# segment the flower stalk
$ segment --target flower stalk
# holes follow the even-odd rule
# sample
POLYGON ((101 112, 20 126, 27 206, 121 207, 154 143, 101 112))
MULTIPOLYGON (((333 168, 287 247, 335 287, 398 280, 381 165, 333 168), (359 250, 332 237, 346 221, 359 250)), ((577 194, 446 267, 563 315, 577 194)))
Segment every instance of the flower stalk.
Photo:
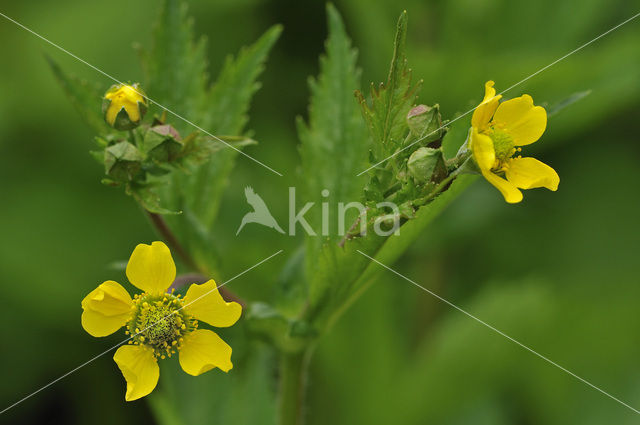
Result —
POLYGON ((277 421, 278 425, 304 425, 305 403, 305 398, 309 365, 312 352, 312 348, 308 348, 302 351, 293 353, 281 352, 280 357, 279 380, 279 389, 277 411, 277 421))

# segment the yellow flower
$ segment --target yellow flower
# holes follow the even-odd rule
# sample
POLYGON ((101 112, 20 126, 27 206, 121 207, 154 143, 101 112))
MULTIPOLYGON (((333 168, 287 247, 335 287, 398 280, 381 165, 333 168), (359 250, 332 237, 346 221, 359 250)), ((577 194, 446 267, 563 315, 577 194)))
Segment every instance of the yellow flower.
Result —
POLYGON ((547 115, 543 107, 534 105, 531 96, 525 95, 500 103, 501 95, 496 96, 493 80, 485 83, 485 95, 483 100, 473 113, 470 140, 470 150, 483 176, 502 193, 508 203, 518 203, 524 197, 519 189, 527 189, 545 187, 555 192, 559 184, 559 177, 553 168, 533 158, 517 156, 513 156, 521 150, 520 146, 532 144, 540 138, 546 129, 547 115))
POLYGON ((99 337, 110 335, 125 325, 127 334, 132 334, 128 345, 121 346, 113 356, 127 383, 125 399, 131 401, 148 395, 156 386, 159 376, 158 360, 179 353, 179 363, 186 373, 196 376, 217 367, 226 372, 232 368, 231 357, 232 349, 212 330, 198 329, 198 320, 216 327, 229 327, 237 321, 241 314, 241 306, 234 302, 226 303, 219 293, 215 282, 211 280, 203 284, 191 284, 184 297, 166 292, 176 277, 176 268, 168 248, 163 242, 154 242, 150 245, 139 244, 132 253, 126 269, 126 274, 130 282, 144 292, 132 298, 122 286, 114 281, 105 281, 82 300, 83 315, 81 319, 83 328, 92 336, 99 337))
POLYGON ((105 93, 103 105, 103 110, 106 122, 111 126, 119 130, 128 130, 136 127, 140 122, 146 111, 148 104, 144 93, 137 83, 132 85, 120 84, 114 85, 105 93))

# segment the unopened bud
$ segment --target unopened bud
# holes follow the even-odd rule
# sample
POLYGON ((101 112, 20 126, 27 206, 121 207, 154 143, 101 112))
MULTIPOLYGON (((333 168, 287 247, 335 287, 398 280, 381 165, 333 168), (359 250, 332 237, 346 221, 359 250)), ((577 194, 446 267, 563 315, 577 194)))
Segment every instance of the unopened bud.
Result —
POLYGON ((121 84, 113 85, 105 94, 102 107, 106 122, 112 127, 118 130, 131 130, 139 125, 147 110, 148 102, 144 93, 137 83, 131 85, 121 84))
POLYGON ((122 141, 106 148, 104 154, 105 173, 116 182, 127 182, 132 180, 141 169, 141 163, 143 159, 142 155, 136 147, 127 141, 122 141))
POLYGON ((443 159, 442 152, 438 149, 434 149, 426 147, 421 147, 411 154, 408 160, 407 165, 410 175, 414 178, 416 182, 421 184, 431 181, 432 179, 437 180, 441 178, 442 174, 446 174, 446 167, 443 159))
POLYGON ((432 107, 424 105, 418 105, 410 110, 406 118, 409 129, 414 138, 425 138, 420 141, 426 144, 439 139, 443 136, 446 130, 442 125, 442 120, 439 111, 439 105, 436 104, 432 107))

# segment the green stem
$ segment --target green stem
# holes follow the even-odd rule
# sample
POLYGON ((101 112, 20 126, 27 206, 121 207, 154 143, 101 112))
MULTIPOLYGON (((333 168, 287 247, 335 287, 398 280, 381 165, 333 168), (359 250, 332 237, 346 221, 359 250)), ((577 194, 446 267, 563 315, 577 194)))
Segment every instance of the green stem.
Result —
POLYGON ((426 197, 421 200, 422 206, 428 202, 434 198, 452 182, 456 178, 459 173, 458 170, 456 170, 450 174, 436 186, 432 192, 426 197))
POLYGON ((308 366, 311 354, 311 349, 306 349, 308 350, 296 353, 281 353, 280 365, 278 411, 278 416, 277 421, 278 425, 302 425, 304 422, 304 407, 308 366))
POLYGON ((441 192, 448 187, 449 184, 457 177, 461 174, 468 172, 470 165, 471 158, 467 157, 459 164, 457 164, 457 168, 451 172, 448 176, 439 183, 430 194, 423 198, 418 201, 420 201, 419 205, 424 205, 435 198, 441 192))

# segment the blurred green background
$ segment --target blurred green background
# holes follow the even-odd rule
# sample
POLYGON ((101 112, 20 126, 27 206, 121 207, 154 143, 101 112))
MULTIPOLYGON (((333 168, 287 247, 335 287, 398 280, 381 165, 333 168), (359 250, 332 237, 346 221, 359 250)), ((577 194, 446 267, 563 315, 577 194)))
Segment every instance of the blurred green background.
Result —
MULTIPOLYGON (((592 94, 551 119, 542 141, 526 151, 552 165, 562 177, 559 192, 528 191, 522 204, 506 205, 495 188, 479 180, 442 215, 395 267, 404 274, 636 408, 640 408, 640 332, 638 260, 640 252, 640 203, 637 198, 640 178, 640 148, 636 125, 640 120, 640 19, 623 27, 509 92, 507 98, 530 92, 536 102, 554 103, 578 91, 592 90, 592 94)), ((0 283, 2 287, 0 409, 5 407, 120 341, 122 334, 96 341, 80 328, 80 300, 100 282, 112 278, 125 282, 124 274, 110 265, 126 260, 134 245, 157 238, 133 201, 118 190, 100 185, 102 170, 89 156, 93 134, 82 122, 48 69, 42 53, 50 54, 67 71, 109 87, 110 81, 6 20, 0 19, 3 56, 0 74, 0 283)), ((392 274, 385 273, 320 344, 313 362, 309 385, 308 424, 565 424, 638 423, 638 415, 392 274)), ((637 2, 595 0, 530 2, 500 0, 382 1, 335 1, 357 48, 365 85, 386 78, 396 18, 404 8, 409 12, 408 56, 416 78, 426 80, 419 101, 440 104, 445 118, 469 110, 482 96, 484 80, 493 79, 500 91, 638 12, 637 2)), ((307 114, 307 76, 316 75, 326 33, 323 1, 228 0, 211 2, 189 1, 197 33, 208 35, 210 64, 214 76, 225 56, 252 42, 272 24, 282 23, 285 30, 270 57, 251 111, 250 126, 260 144, 246 152, 286 174, 282 179, 239 157, 223 203, 216 235, 223 258, 221 281, 238 273, 282 246, 285 254, 234 281, 230 286, 249 299, 270 299, 278 272, 303 241, 258 228, 234 236, 240 218, 248 209, 241 189, 250 184, 269 204, 275 217, 287 217, 287 186, 295 186, 299 162, 294 117, 307 114)), ((0 10, 117 78, 137 82, 142 76, 132 42, 148 45, 158 5, 152 1, 60 1, 3 2, 0 10)), ((154 422, 146 402, 124 403, 124 382, 109 353, 1 416, 0 423, 136 424, 154 422)), ((263 366, 255 375, 249 368, 211 376, 221 393, 233 375, 264 382, 256 387, 274 387, 271 354, 264 347, 263 366)), ((238 398, 233 408, 248 413, 272 401, 266 393, 264 399, 238 398)), ((272 417, 252 418, 245 423, 271 423, 272 417)), ((224 331, 234 350, 243 343, 224 331)), ((210 423, 195 414, 184 423, 210 423)), ((163 371, 162 386, 170 386, 170 376, 163 371)))

